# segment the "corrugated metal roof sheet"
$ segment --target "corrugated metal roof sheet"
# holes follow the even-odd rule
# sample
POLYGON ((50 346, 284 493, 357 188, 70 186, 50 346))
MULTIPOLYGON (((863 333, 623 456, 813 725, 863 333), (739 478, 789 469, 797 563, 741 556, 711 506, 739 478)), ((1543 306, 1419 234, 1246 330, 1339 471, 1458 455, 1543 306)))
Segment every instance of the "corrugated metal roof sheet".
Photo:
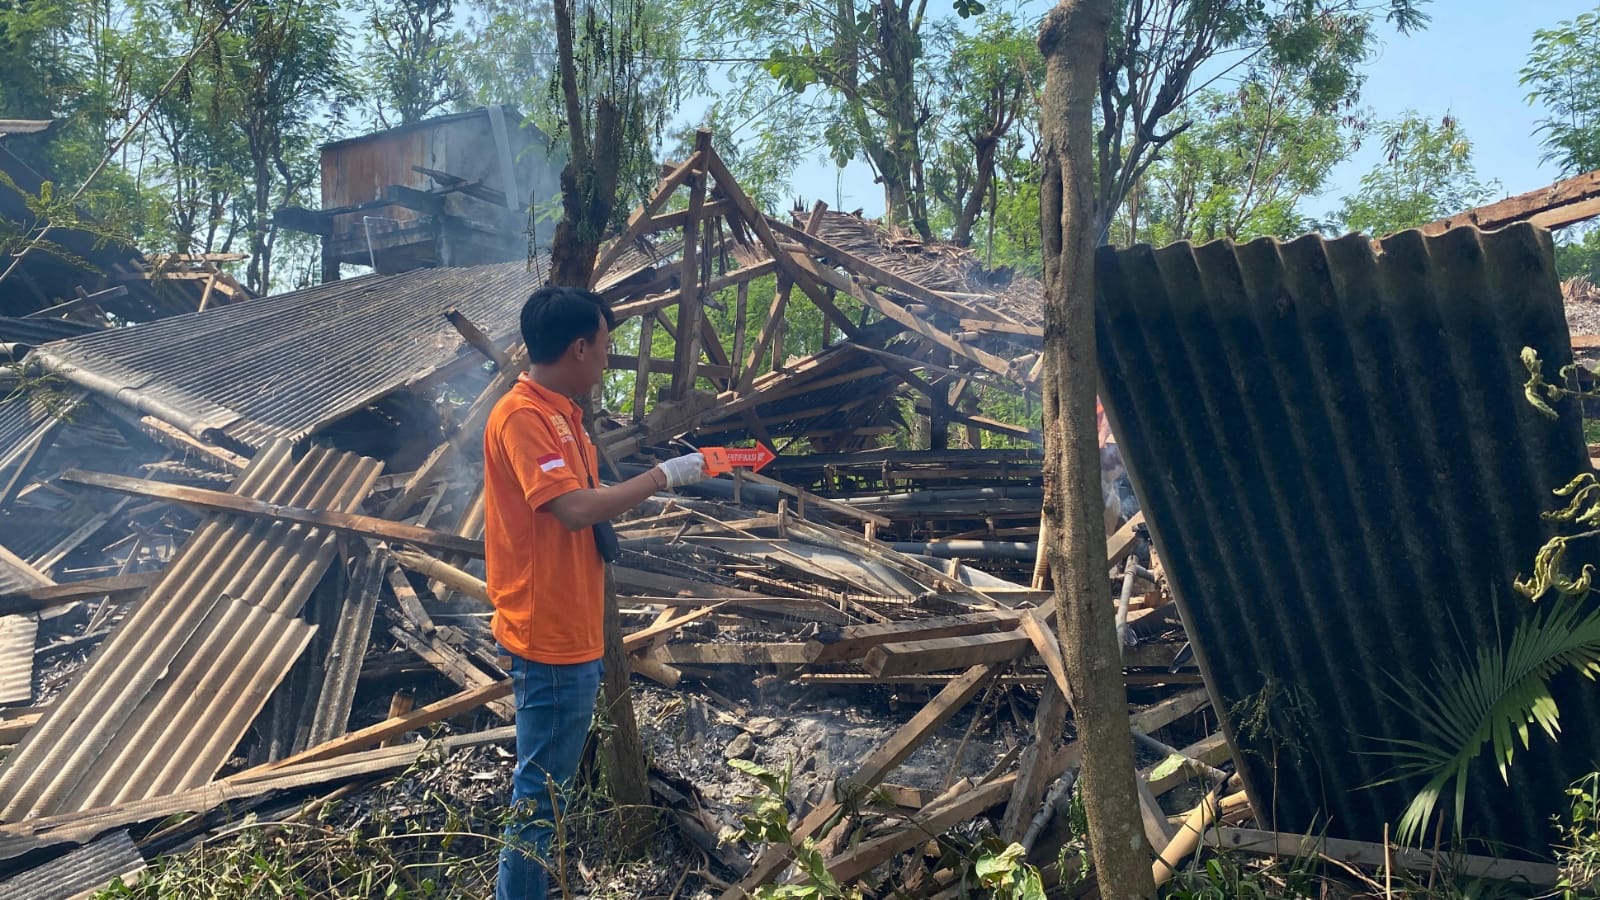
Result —
MULTIPOLYGON (((1420 786, 1414 782, 1364 789, 1392 769, 1380 739, 1421 736, 1399 686, 1429 683, 1480 644, 1501 640, 1528 608, 1509 588, 1514 575, 1528 571, 1548 532, 1539 515, 1554 502, 1549 492, 1588 467, 1576 410, 1554 423, 1537 415, 1524 399, 1520 348, 1535 347, 1551 372, 1572 360, 1547 232, 1517 225, 1488 235, 1464 227, 1430 239, 1411 231, 1386 238, 1377 253, 1366 237, 1106 249, 1097 256, 1097 319, 1104 400, 1209 685, 1228 717, 1249 790, 1271 827, 1377 841, 1420 786), (1266 729, 1239 728, 1240 703, 1267 699, 1266 729)), ((1547 848, 1554 837, 1547 815, 1563 807, 1566 784, 1592 768, 1600 737, 1600 691, 1575 681, 1558 683, 1563 733, 1558 745, 1538 737, 1513 767, 1509 789, 1489 765, 1474 771, 1468 828, 1513 848, 1547 848)))
MULTIPOLYGON (((6 821, 136 800, 201 785, 214 776, 311 637, 311 627, 297 617, 306 597, 328 567, 336 549, 336 535, 325 529, 221 514, 209 516, 187 541, 148 596, 116 630, 0 769, 0 819, 6 821)), ((353 454, 314 449, 296 462, 285 440, 267 447, 235 482, 231 492, 280 504, 354 512, 370 491, 382 464, 353 454)))
POLYGON ((52 343, 38 348, 29 357, 71 381, 163 419, 195 435, 215 440, 220 436, 257 448, 278 437, 297 440, 455 358, 465 343, 443 314, 453 306, 496 339, 515 332, 521 303, 545 280, 542 263, 531 273, 525 261, 478 267, 431 269, 327 283, 288 294, 52 343))
POLYGON ((93 333, 102 330, 99 326, 73 320, 41 317, 0 317, 0 343, 21 344, 31 347, 52 341, 93 333))
POLYGON ((21 615, 0 617, 0 704, 25 704, 31 700, 33 666, 39 620, 35 616, 21 615))
POLYGON ((11 900, 64 900, 105 887, 117 876, 130 876, 147 868, 145 859, 126 830, 120 830, 83 846, 47 863, 0 882, 0 895, 11 900))

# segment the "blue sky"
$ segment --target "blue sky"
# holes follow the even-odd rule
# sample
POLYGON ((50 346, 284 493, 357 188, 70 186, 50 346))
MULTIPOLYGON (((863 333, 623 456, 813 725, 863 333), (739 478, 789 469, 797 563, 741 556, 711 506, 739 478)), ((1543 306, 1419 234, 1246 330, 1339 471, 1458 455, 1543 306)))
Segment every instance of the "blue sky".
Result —
MULTIPOLYGON (((1534 190, 1561 176, 1555 165, 1539 163, 1544 152, 1534 131, 1544 112, 1527 104, 1518 76, 1531 46, 1533 32, 1597 8, 1597 0, 1435 0, 1425 8, 1432 18, 1426 30, 1405 36, 1385 27, 1378 55, 1369 65, 1362 100, 1380 119, 1396 118, 1411 108, 1432 119, 1452 113, 1473 143, 1473 156, 1480 178, 1498 180, 1507 195, 1534 190)), ((882 214, 882 195, 864 164, 855 162, 840 176, 830 163, 818 162, 795 175, 792 193, 845 209, 863 208, 869 215, 882 214)), ((1360 176, 1382 159, 1377 141, 1370 141, 1356 154, 1331 172, 1326 193, 1303 204, 1304 213, 1320 216, 1338 208, 1342 197, 1358 189, 1360 176)), ((1029 1, 1022 9, 1039 16, 1052 4, 1029 1)))

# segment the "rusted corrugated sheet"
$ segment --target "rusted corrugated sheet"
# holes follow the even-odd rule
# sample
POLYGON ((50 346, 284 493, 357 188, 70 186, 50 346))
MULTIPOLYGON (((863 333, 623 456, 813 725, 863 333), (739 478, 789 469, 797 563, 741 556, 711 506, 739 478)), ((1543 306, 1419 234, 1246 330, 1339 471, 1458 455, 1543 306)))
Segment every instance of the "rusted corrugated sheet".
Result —
POLYGON ((0 882, 0 896, 13 900, 64 900, 103 888, 120 875, 127 882, 133 882, 132 876, 146 868, 145 859, 126 830, 120 830, 87 844, 52 861, 0 882))
POLYGON ((74 383, 172 423, 199 437, 224 438, 257 448, 278 437, 296 440, 456 358, 465 343, 443 314, 453 306, 497 340, 516 332, 518 311, 530 292, 545 281, 542 265, 530 272, 525 261, 480 267, 419 270, 392 276, 373 276, 328 283, 289 294, 47 344, 28 357, 74 383))
MULTIPOLYGON (((311 627, 296 616, 335 553, 335 535, 324 528, 213 514, 190 537, 148 596, 118 628, 0 769, 0 820, 7 821, 131 801, 193 787, 213 777, 311 637, 311 627)), ((315 449, 296 461, 282 440, 266 448, 232 486, 232 492, 280 504, 346 511, 355 511, 371 489, 382 464, 362 456, 315 449)))
MULTIPOLYGON (((1100 251, 1097 319, 1104 400, 1209 685, 1229 718, 1253 801, 1271 826, 1376 841, 1414 795, 1417 783, 1365 789, 1391 769, 1380 738, 1419 738, 1418 723, 1399 686, 1429 684, 1481 644, 1500 640, 1530 609, 1509 587, 1515 574, 1528 571, 1547 533, 1538 513, 1553 506, 1550 491, 1588 467, 1575 410, 1554 422, 1536 415, 1524 398, 1520 348, 1535 347, 1551 373, 1571 359, 1548 233, 1520 225, 1490 235, 1463 228, 1427 240, 1414 231, 1391 236, 1376 251, 1364 236, 1100 251), (1240 718, 1257 699, 1268 699, 1268 728, 1241 727, 1240 718)), ((1600 694, 1590 684, 1558 684, 1564 732, 1558 746, 1538 737, 1513 768, 1510 789, 1488 765, 1475 771, 1468 827, 1511 848, 1545 848, 1554 838, 1547 816, 1564 806, 1563 787, 1593 766, 1600 735, 1600 694)))

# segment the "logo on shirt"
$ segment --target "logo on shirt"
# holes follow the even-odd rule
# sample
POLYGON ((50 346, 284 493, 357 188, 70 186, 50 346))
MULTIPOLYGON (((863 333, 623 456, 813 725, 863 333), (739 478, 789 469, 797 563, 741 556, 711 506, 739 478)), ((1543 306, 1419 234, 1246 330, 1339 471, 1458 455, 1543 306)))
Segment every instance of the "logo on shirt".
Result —
POLYGON ((551 418, 552 423, 558 435, 563 443, 570 443, 575 441, 573 433, 568 423, 564 417, 558 414, 553 414, 551 418))
POLYGON ((537 462, 543 472, 549 472, 557 468, 565 467, 565 460, 560 454, 551 454, 539 458, 537 462))

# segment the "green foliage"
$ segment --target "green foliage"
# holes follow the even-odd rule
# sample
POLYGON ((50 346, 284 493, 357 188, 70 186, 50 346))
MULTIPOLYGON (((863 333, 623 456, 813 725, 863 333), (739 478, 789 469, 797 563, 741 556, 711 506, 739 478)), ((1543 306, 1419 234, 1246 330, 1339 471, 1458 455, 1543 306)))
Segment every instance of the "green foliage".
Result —
POLYGON ((1543 160, 1559 162, 1566 174, 1600 169, 1600 9, 1560 23, 1554 28, 1536 30, 1526 66, 1521 70, 1521 84, 1529 88, 1528 103, 1541 105, 1550 115, 1539 124, 1546 150, 1543 160))
POLYGON ((1358 193, 1347 198, 1336 218, 1345 230, 1380 236, 1424 224, 1447 215, 1485 203, 1499 193, 1499 182, 1478 180, 1471 158, 1471 144, 1456 118, 1446 115, 1436 123, 1410 111, 1401 118, 1377 126, 1387 159, 1362 177, 1358 193))
POLYGON ((1557 848, 1557 859, 1561 868, 1561 877, 1557 886, 1562 892, 1561 896, 1570 900, 1585 896, 1592 896, 1597 881, 1600 877, 1600 773, 1590 773, 1572 784, 1567 791, 1570 802, 1568 814, 1564 821, 1557 817, 1556 826, 1561 836, 1557 848))
MULTIPOLYGON (((370 37, 359 53, 367 88, 366 101, 372 106, 380 123, 386 127, 414 123, 466 97, 467 90, 460 77, 456 55, 464 38, 452 28, 456 0, 363 0, 360 7, 370 31, 370 37)), ((516 31, 529 30, 525 21, 516 31)))
POLYGON ((548 0, 480 0, 473 4, 464 24, 456 56, 467 95, 459 101, 463 107, 494 104, 506 104, 539 121, 540 127, 550 131, 557 119, 547 107, 548 87, 554 71, 554 27, 548 0))
POLYGON ((1562 230, 1555 248, 1556 267, 1559 277, 1564 280, 1576 277, 1584 277, 1593 282, 1600 282, 1600 228, 1592 227, 1575 226, 1562 230))
MULTIPOLYGON (((987 207, 989 229, 997 228, 998 176, 1015 170, 1032 154, 1038 94, 1043 86, 1044 66, 1037 44, 1038 24, 1001 9, 959 27, 949 22, 937 23, 932 44, 942 62, 936 66, 935 84, 941 113, 930 118, 930 160, 927 169, 927 187, 938 206, 930 213, 942 230, 947 227, 951 241, 959 246, 972 245, 974 229, 987 207)), ((1038 231, 1036 217, 1030 230, 1038 231)))
POLYGON ((1386 752, 1397 762, 1397 773, 1380 784, 1416 776, 1428 781, 1402 815, 1395 835, 1403 843, 1418 842, 1445 792, 1453 786, 1455 830, 1461 831, 1469 776, 1486 744, 1492 746, 1492 758, 1505 780, 1518 744, 1527 749, 1535 724, 1553 741, 1559 730, 1559 711, 1550 692, 1549 681, 1558 671, 1572 667, 1592 679, 1600 672, 1600 612, 1585 609, 1580 597, 1564 597, 1545 604, 1517 625, 1508 643, 1479 646, 1474 659, 1438 663, 1432 683, 1400 686, 1420 724, 1423 738, 1393 740, 1394 747, 1386 752))
MULTIPOLYGON (((728 838, 787 846, 791 849, 797 870, 805 877, 801 883, 759 886, 751 896, 756 900, 779 900, 783 898, 812 898, 819 900, 859 900, 861 893, 855 888, 842 888, 828 871, 816 841, 811 836, 796 842, 791 829, 787 798, 792 772, 774 772, 750 761, 735 759, 728 762, 732 767, 755 779, 760 788, 757 793, 738 798, 749 809, 739 817, 743 829, 728 838)), ((825 834, 828 829, 824 827, 818 834, 825 834)))
POLYGON ((714 0, 708 3, 682 4, 683 15, 691 21, 697 49, 708 56, 737 56, 732 76, 736 89, 720 99, 716 117, 722 121, 757 121, 768 131, 780 123, 810 137, 809 145, 768 139, 768 146, 794 154, 787 169, 805 153, 823 151, 840 167, 859 155, 867 158, 885 187, 886 218, 931 237, 924 180, 931 64, 925 53, 923 8, 907 4, 886 4, 852 0, 840 4, 815 0, 714 0))
POLYGON ((1231 94, 1207 90, 1181 112, 1193 125, 1172 141, 1164 157, 1150 168, 1133 204, 1129 204, 1112 231, 1120 243, 1143 241, 1159 245, 1182 240, 1245 239, 1258 236, 1291 237, 1314 229, 1315 225, 1296 210, 1302 199, 1321 193, 1329 171, 1347 156, 1362 122, 1318 113, 1308 92, 1309 85, 1278 70, 1257 74, 1231 94), (1136 231, 1135 209, 1144 221, 1142 231, 1136 231))
POLYGON ((1403 33, 1420 27, 1428 20, 1421 10, 1427 0, 1394 0, 1376 4, 1361 0, 1248 0, 1244 3, 1210 0, 1122 0, 1113 23, 1100 78, 1100 100, 1096 114, 1096 211, 1102 236, 1108 233, 1115 215, 1165 147, 1189 126, 1183 121, 1167 122, 1196 95, 1195 74, 1221 59, 1241 60, 1254 71, 1281 72, 1317 114, 1329 115, 1353 105, 1362 84, 1360 70, 1376 40, 1375 25, 1381 13, 1403 33))
MULTIPOLYGON (((1507 781, 1518 743, 1529 748, 1535 726, 1551 740, 1558 739, 1560 713, 1549 686, 1553 675, 1570 668, 1593 680, 1600 672, 1600 612, 1589 604, 1593 566, 1584 566, 1576 578, 1564 571, 1568 543, 1600 535, 1600 531, 1593 531, 1555 536, 1538 552, 1532 577, 1515 582, 1518 592, 1539 607, 1518 621, 1508 641, 1479 645, 1472 656, 1436 663, 1437 677, 1426 684, 1399 686, 1423 733, 1418 739, 1393 739, 1385 753, 1396 761, 1396 772, 1379 784, 1417 777, 1427 781, 1402 815, 1396 834, 1401 843, 1417 842, 1446 792, 1453 787, 1453 825, 1457 834, 1462 830, 1468 781, 1487 744, 1502 779, 1507 781)), ((1600 522, 1600 484, 1591 473, 1584 473, 1553 493, 1570 499, 1564 508, 1544 513, 1545 520, 1574 527, 1600 522)), ((1520 357, 1529 374, 1524 395, 1547 418, 1558 415, 1549 403, 1577 393, 1569 387, 1549 384, 1543 377, 1541 361, 1531 348, 1524 348, 1520 357)), ((1570 366, 1561 375, 1570 382, 1570 366)))
POLYGON ((1037 868, 1024 862, 1028 851, 1020 844, 1013 842, 997 853, 987 851, 973 862, 973 872, 980 886, 990 891, 989 896, 998 900, 1045 900, 1046 894, 1040 873, 1037 868))

